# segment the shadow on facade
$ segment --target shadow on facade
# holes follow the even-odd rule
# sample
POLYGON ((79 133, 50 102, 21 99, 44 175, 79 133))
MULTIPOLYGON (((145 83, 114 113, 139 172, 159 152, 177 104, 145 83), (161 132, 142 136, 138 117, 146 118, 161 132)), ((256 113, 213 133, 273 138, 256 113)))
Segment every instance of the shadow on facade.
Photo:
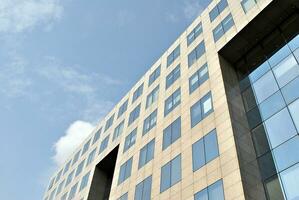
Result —
POLYGON ((250 124, 252 120, 258 120, 258 114, 253 116, 253 119, 248 119, 248 114, 246 113, 244 104, 241 96, 240 81, 244 78, 266 60, 295 36, 299 33, 299 1, 293 0, 283 0, 281 1, 275 0, 267 7, 253 20, 229 42, 219 51, 219 57, 227 98, 237 150, 242 180, 244 192, 246 199, 255 200, 271 199, 267 195, 263 178, 264 174, 271 169, 275 167, 273 160, 268 162, 263 166, 259 161, 252 137, 250 124))
POLYGON ((88 200, 108 200, 109 198, 111 187, 114 171, 116 163, 118 150, 119 146, 117 146, 107 155, 106 155, 104 159, 97 164, 94 175, 92 179, 92 182, 90 191, 88 196, 88 200))

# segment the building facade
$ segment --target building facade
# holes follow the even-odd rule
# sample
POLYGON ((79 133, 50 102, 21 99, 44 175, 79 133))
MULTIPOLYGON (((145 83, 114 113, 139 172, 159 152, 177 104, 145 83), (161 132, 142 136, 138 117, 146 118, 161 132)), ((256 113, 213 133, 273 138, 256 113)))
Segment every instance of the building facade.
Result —
POLYGON ((193 22, 98 125, 96 129, 82 144, 51 179, 43 200, 108 200, 148 200, 152 199, 195 200, 262 200, 299 199, 299 48, 299 0, 214 0, 193 22))

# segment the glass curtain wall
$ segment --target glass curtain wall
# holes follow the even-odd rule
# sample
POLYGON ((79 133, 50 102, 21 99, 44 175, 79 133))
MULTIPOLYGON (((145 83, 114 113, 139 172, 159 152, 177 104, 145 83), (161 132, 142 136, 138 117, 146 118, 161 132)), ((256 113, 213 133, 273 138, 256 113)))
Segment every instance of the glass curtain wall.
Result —
POLYGON ((290 200, 299 200, 299 137, 299 45, 299 35, 287 43, 240 82, 240 87, 245 108, 248 122, 251 132, 262 179, 266 193, 268 199, 273 200, 285 199, 290 200))

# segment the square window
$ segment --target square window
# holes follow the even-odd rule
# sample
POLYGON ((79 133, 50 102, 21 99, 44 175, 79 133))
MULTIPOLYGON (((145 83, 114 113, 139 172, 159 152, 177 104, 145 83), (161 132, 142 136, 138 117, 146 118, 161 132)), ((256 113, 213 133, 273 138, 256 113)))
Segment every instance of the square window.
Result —
POLYGON ((266 120, 267 119, 280 110, 285 107, 285 103, 280 91, 278 91, 273 95, 271 96, 260 104, 259 109, 260 107, 260 112, 263 119, 264 120, 266 120))
POLYGON ((292 102, 298 98, 299 98, 299 89, 298 91, 299 85, 299 77, 298 77, 292 81, 282 88, 282 90, 281 90, 287 104, 291 103, 292 102))
POLYGON ((276 161, 276 165, 278 170, 281 171, 285 169, 298 162, 299 162, 299 156, 298 152, 299 142, 299 136, 297 136, 286 142, 274 149, 273 153, 276 161))
POLYGON ((215 41, 216 42, 224 35, 224 31, 221 24, 220 24, 217 26, 216 27, 213 31, 214 42, 215 41))
POLYGON ((277 176, 275 176, 265 181, 265 186, 267 194, 268 199, 271 200, 275 200, 284 199, 283 193, 282 192, 280 183, 277 176))
POLYGON ((280 87, 282 87, 299 75, 299 66, 293 55, 292 54, 283 60, 276 66, 273 69, 274 74, 277 80, 280 87))
POLYGON ((299 175, 299 164, 296 165, 281 173, 281 178, 285 193, 288 200, 295 200, 299 199, 298 181, 299 175))
POLYGON ((278 90, 278 87, 274 77, 271 71, 270 71, 267 73, 253 84, 253 86, 257 100, 260 103, 273 94, 278 90))
POLYGON ((274 148, 292 137, 296 134, 296 130, 295 128, 292 120, 287 109, 286 108, 281 111, 273 116, 265 122, 268 138, 269 138, 272 148, 274 148))
POLYGON ((266 133, 265 129, 263 124, 259 125, 259 126, 252 130, 252 137, 253 141, 257 156, 261 156, 262 155, 270 150, 270 148, 266 133))

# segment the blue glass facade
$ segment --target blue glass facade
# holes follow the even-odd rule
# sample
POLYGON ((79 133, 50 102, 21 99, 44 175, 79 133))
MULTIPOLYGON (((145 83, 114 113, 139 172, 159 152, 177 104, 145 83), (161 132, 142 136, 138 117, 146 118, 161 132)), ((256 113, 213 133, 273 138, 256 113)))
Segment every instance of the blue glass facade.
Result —
POLYGON ((262 180, 266 194, 268 199, 276 199, 299 200, 299 187, 297 181, 299 177, 299 83, 299 62, 298 58, 299 46, 299 34, 296 37, 286 44, 259 66, 244 79, 240 81, 240 87, 249 126, 256 154, 262 180))

